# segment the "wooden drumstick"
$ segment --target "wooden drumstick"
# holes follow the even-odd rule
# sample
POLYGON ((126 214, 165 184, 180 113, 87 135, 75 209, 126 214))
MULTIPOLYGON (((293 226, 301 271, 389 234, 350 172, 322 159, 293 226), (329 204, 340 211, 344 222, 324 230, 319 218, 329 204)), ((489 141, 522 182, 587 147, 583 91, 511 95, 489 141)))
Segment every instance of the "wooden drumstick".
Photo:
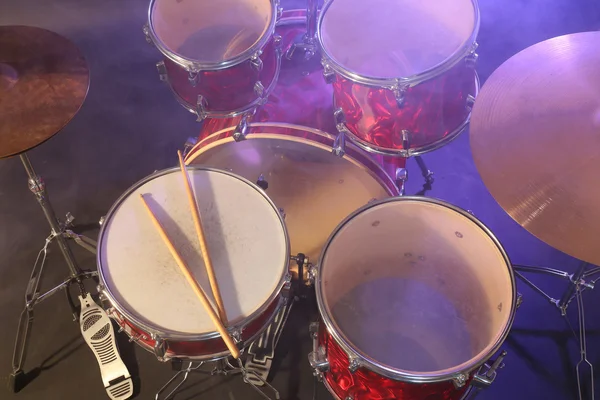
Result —
POLYGON ((232 355, 235 359, 239 358, 240 352, 213 308, 204 291, 192 275, 188 267, 176 249, 174 245, 168 237, 164 229, 152 211, 142 194, 139 195, 147 211, 160 235, 175 259, 181 271, 205 308, 232 355))
POLYGON ((195 225, 197 235, 200 245, 202 257, 204 261, 212 292, 216 302, 219 315, 223 324, 227 325, 228 320, 212 263, 209 253, 198 207, 191 185, 185 164, 184 163, 181 151, 178 151, 179 162, 181 171, 183 175, 188 199, 195 225))

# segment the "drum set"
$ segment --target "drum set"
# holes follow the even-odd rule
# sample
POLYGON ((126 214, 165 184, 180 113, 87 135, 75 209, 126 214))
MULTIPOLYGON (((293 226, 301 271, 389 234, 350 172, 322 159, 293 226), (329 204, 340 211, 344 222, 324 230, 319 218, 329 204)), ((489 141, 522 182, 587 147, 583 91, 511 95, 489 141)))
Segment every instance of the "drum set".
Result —
MULTIPOLYGON (((573 80, 582 70, 600 87, 600 51, 586 58, 581 54, 600 43, 598 32, 551 39, 523 51, 498 69, 481 91, 475 67, 480 14, 476 0, 431 1, 359 0, 308 1, 306 10, 282 10, 278 0, 151 0, 144 35, 163 56, 156 68, 178 102, 202 123, 198 137, 185 143, 184 167, 207 242, 197 241, 198 225, 191 216, 178 168, 157 171, 129 187, 102 219, 97 248, 97 273, 83 273, 74 265, 70 278, 43 298, 73 283, 81 284, 81 330, 97 357, 110 399, 130 398, 132 381, 121 363, 109 373, 106 364, 119 361, 112 332, 102 321, 110 317, 130 339, 162 361, 184 362, 180 371, 155 395, 158 400, 174 384, 178 385, 163 398, 171 398, 191 372, 210 362, 214 373, 238 373, 266 399, 280 396, 267 380, 277 341, 300 293, 316 297, 320 318, 308 327, 314 344, 307 361, 334 398, 344 400, 409 399, 468 400, 493 382, 507 352, 500 350, 511 329, 521 298, 516 289, 516 276, 548 298, 565 315, 569 303, 576 298, 580 313, 581 368, 587 364, 582 292, 593 287, 600 268, 584 265, 574 274, 552 269, 514 265, 493 233, 471 213, 439 199, 405 195, 406 158, 415 157, 429 189, 434 178, 420 156, 453 141, 475 117, 471 132, 473 154, 480 174, 501 206, 528 231, 573 256, 600 265, 600 252, 591 241, 576 244, 568 228, 550 225, 548 214, 559 221, 578 211, 564 205, 581 205, 589 220, 577 237, 596 234, 600 215, 591 204, 600 197, 586 197, 576 190, 594 179, 588 174, 549 175, 559 130, 580 115, 546 91, 529 110, 537 119, 515 112, 515 97, 522 101, 538 90, 545 77, 560 73, 573 80), (548 273, 570 281, 560 301, 544 293, 520 272, 548 273), (226 328, 227 336, 215 327, 214 310, 203 310, 192 287, 178 268, 183 264, 213 306, 222 307, 217 325, 226 328), (520 162, 526 165, 512 187, 501 167, 520 162), (97 277, 98 304, 83 290, 82 279, 97 277), (542 133, 547 137, 538 141, 536 166, 525 155, 542 133), (163 230, 162 239, 144 208, 151 209, 163 230), (528 85, 513 77, 529 75, 528 85), (524 127, 509 122, 514 114, 524 127), (502 128, 512 133, 494 136, 502 128)), ((26 300, 27 330, 17 336, 12 386, 21 373, 26 335, 39 294, 37 284, 26 300)), ((586 163, 598 157, 599 142, 591 140, 597 119, 580 121, 576 135, 587 140, 586 163)), ((76 237, 47 212, 53 236, 68 249, 65 238, 76 237)), ((0 155, 23 154, 61 129, 57 122, 45 136, 0 155)), ((37 175, 30 173, 30 184, 45 210, 52 208, 32 183, 37 175)), ((586 109, 600 104, 580 88, 586 109)), ((0 65, 12 65, 0 47, 0 65)), ((560 93, 574 93, 572 85, 560 93)), ((69 267, 73 256, 65 253, 69 267)))

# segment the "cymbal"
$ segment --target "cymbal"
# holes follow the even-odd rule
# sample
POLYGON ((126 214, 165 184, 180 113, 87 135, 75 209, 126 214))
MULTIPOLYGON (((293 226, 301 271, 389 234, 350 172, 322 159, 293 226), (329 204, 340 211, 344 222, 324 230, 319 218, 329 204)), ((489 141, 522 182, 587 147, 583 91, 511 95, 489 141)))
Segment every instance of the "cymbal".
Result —
POLYGON ((472 152, 476 167, 489 191, 502 208, 519 224, 542 241, 571 256, 596 265, 600 265, 600 32, 585 32, 556 37, 534 45, 518 53, 503 64, 490 76, 476 99, 471 119, 470 138, 472 152))
POLYGON ((0 158, 11 156, 28 150, 46 141, 64 127, 79 110, 85 99, 89 85, 89 72, 86 61, 76 46, 65 38, 53 32, 41 28, 22 26, 0 26, 0 158))

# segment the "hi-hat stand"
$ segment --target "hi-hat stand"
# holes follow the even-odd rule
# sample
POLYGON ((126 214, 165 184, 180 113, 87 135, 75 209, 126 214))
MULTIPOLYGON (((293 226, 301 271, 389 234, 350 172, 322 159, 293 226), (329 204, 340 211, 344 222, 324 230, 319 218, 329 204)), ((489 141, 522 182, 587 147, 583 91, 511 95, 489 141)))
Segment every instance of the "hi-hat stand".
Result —
POLYGON ((78 266, 66 239, 74 239, 76 243, 92 253, 96 254, 96 241, 73 232, 69 228, 74 219, 69 212, 64 223, 59 221, 49 200, 44 181, 34 170, 26 153, 22 153, 19 157, 27 173, 29 189, 35 196, 42 209, 51 229, 50 234, 46 239, 43 247, 38 254, 26 288, 24 309, 20 315, 12 360, 12 371, 9 377, 8 386, 11 391, 18 392, 27 382, 26 374, 23 370, 31 327, 33 322, 33 310, 35 305, 40 303, 64 288, 66 296, 72 311, 75 322, 79 316, 76 307, 69 293, 69 287, 73 284, 77 284, 83 297, 87 295, 83 284, 84 280, 97 276, 97 271, 82 271, 78 266), (58 285, 42 294, 39 290, 49 245, 54 241, 57 243, 70 272, 69 276, 58 285))
POLYGON ((585 315, 582 294, 585 290, 594 288, 595 284, 600 278, 592 279, 593 275, 600 275, 600 267, 591 267, 587 262, 582 262, 574 274, 570 274, 567 272, 551 268, 517 265, 513 265, 516 276, 536 292, 545 298, 558 309, 569 325, 570 325, 567 315, 567 309, 570 303, 575 299, 577 303, 578 315, 580 355, 580 359, 576 366, 577 379, 579 400, 587 400, 584 396, 582 385, 584 368, 589 369, 590 375, 590 384, 589 388, 591 395, 590 400, 594 400, 595 396, 594 387, 594 377, 593 366, 587 358, 587 351, 585 327, 585 315), (556 299, 550 296, 521 273, 521 272, 540 273, 555 276, 569 281, 569 285, 560 299, 556 299))

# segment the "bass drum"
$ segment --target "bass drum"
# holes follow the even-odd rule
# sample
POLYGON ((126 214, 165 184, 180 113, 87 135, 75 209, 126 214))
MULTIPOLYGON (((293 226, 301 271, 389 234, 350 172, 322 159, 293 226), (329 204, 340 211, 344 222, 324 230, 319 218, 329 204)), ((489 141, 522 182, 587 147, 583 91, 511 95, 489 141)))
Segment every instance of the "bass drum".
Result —
POLYGON ((231 135, 236 127, 231 127, 213 134, 196 144, 186 157, 186 164, 191 165, 199 164, 229 170, 259 185, 283 213, 290 238, 292 254, 301 253, 316 261, 329 234, 351 212, 373 200, 398 195, 398 191, 393 181, 376 162, 355 147, 349 144, 345 157, 338 157, 331 154, 334 137, 322 131, 296 125, 278 123, 260 123, 251 125, 245 141, 235 142, 231 135))

